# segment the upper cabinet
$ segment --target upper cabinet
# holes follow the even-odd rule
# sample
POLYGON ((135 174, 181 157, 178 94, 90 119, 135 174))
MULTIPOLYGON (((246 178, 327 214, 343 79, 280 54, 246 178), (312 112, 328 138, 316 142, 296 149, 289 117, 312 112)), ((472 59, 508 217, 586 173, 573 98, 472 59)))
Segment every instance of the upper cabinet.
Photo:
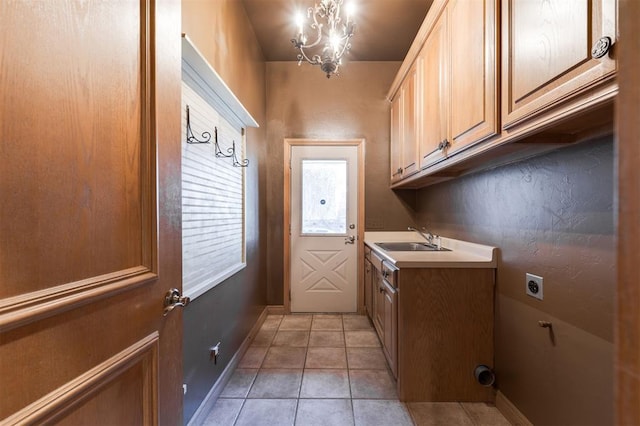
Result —
POLYGON ((606 81, 612 77, 616 70, 616 62, 610 53, 616 38, 616 0, 502 0, 502 63, 503 83, 502 93, 503 126, 507 129, 581 94, 585 89, 606 81))
POLYGON ((391 103, 390 132, 390 179, 392 183, 402 180, 403 175, 402 141, 402 131, 401 127, 402 119, 402 107, 401 96, 397 96, 391 103))
POLYGON ((451 146, 449 154, 496 134, 498 130, 497 113, 498 98, 497 84, 497 0, 450 0, 447 7, 449 28, 449 39, 450 69, 449 76, 450 106, 449 110, 451 146))
POLYGON ((447 73, 449 68, 448 63, 449 56, 447 46, 447 14, 445 12, 440 14, 421 51, 418 60, 422 63, 421 85, 420 96, 423 102, 422 114, 420 118, 421 136, 419 143, 420 159, 420 167, 423 168, 443 159, 445 149, 448 144, 449 100, 448 82, 447 73))
POLYGON ((450 0, 439 14, 416 60, 421 66, 421 91, 423 110, 419 119, 421 126, 420 144, 421 168, 426 167, 457 151, 494 135, 498 132, 497 109, 498 102, 497 81, 497 33, 496 0, 450 0))
POLYGON ((612 106, 617 89, 615 80, 616 64, 613 52, 617 38, 617 0, 435 0, 389 91, 388 98, 392 101, 391 118, 392 187, 414 188, 461 175, 468 171, 535 154, 610 128, 613 121, 612 106), (551 136, 552 143, 539 143, 542 132, 551 136))
POLYGON ((391 150, 390 154, 391 162, 390 172, 392 183, 401 180, 419 171, 418 143, 419 133, 418 123, 421 112, 418 94, 418 62, 410 70, 398 91, 397 96, 393 99, 391 109, 391 150))
POLYGON ((418 86, 417 78, 418 74, 419 63, 416 63, 411 69, 401 88, 402 93, 401 97, 403 102, 402 115, 403 161, 403 177, 408 176, 418 171, 419 158, 418 157, 418 139, 419 135, 418 122, 421 115, 421 111, 418 104, 418 97, 416 93, 418 86))

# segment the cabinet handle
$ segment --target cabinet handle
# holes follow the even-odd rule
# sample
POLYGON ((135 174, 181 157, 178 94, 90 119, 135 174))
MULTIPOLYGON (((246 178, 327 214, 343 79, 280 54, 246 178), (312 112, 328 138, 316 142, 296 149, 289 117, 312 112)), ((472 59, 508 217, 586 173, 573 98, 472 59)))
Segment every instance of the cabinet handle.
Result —
POLYGON ((598 59, 606 55, 609 51, 612 45, 612 40, 609 36, 604 36, 597 40, 594 44, 591 50, 591 54, 593 59, 598 59))
POLYGON ((444 139, 438 144, 437 148, 434 149, 430 152, 424 155, 423 158, 426 158, 435 153, 441 151, 450 146, 450 142, 446 139, 444 139))
POLYGON ((402 174, 403 170, 402 168, 398 168, 395 173, 394 172, 392 176, 396 176, 397 175, 402 174))

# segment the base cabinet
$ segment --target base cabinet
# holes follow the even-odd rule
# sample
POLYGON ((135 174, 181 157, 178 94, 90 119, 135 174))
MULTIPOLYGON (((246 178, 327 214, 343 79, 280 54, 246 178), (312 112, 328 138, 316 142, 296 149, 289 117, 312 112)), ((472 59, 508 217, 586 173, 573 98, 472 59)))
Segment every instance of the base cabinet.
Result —
POLYGON ((397 333, 398 329, 397 325, 398 313, 398 292, 395 287, 396 281, 397 270, 389 265, 375 254, 373 254, 370 262, 371 268, 371 274, 370 289, 372 296, 372 308, 370 316, 382 345, 382 349, 386 359, 394 376, 397 377, 397 362, 398 344, 397 333))
POLYGON ((489 268, 408 268, 393 269, 372 251, 368 265, 370 280, 365 280, 365 303, 367 293, 371 294, 371 311, 367 305, 367 311, 379 336, 384 354, 397 381, 398 396, 401 401, 412 402, 435 402, 458 401, 494 402, 494 388, 484 387, 475 381, 474 372, 477 365, 494 366, 494 349, 493 342, 495 269, 489 268))
POLYGON ((373 298, 372 285, 371 281, 373 276, 373 268, 370 259, 370 254, 371 250, 367 247, 365 247, 365 258, 364 263, 365 267, 364 278, 364 292, 365 308, 367 315, 371 316, 373 311, 373 298))
POLYGON ((419 269, 407 268, 399 270, 398 299, 398 394, 401 401, 494 401, 494 390, 477 383, 474 376, 475 367, 482 364, 493 367, 494 279, 494 269, 430 268, 419 269))
POLYGON ((382 296, 382 308, 384 327, 384 333, 382 341, 383 352, 388 362, 394 376, 397 378, 397 321, 398 315, 397 311, 398 305, 398 293, 396 289, 391 286, 387 281, 382 281, 383 289, 379 292, 382 296))

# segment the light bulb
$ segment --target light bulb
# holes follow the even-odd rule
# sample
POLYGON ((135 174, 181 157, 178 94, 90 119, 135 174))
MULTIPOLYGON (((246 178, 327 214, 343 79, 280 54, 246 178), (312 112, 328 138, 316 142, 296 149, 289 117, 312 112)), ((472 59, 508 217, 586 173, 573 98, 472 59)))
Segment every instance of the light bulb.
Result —
POLYGON ((298 33, 300 37, 303 35, 304 17, 302 13, 298 12, 295 17, 295 22, 298 27, 298 33))
POLYGON ((332 47, 335 52, 337 52, 339 51, 340 43, 340 37, 339 37, 334 33, 332 32, 330 35, 330 42, 332 47))
POLYGON ((352 1, 350 1, 345 7, 346 10, 347 22, 351 20, 352 17, 356 11, 356 6, 354 2, 352 1))

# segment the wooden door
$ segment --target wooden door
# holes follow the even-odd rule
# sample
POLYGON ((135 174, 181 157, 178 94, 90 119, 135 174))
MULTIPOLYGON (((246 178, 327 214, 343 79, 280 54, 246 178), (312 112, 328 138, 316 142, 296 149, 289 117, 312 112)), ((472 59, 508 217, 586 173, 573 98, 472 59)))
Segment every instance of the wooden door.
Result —
POLYGON ((399 90, 392 102, 391 106, 390 139, 390 179, 392 183, 402 179, 403 175, 402 138, 402 108, 403 104, 402 97, 402 90, 399 90))
POLYGON ((334 312, 355 313, 358 308, 358 215, 359 145, 312 145, 291 146, 291 229, 290 242, 291 312, 334 312))
POLYGON ((447 7, 448 15, 450 68, 449 75, 450 105, 450 147, 447 153, 452 153, 493 136, 498 132, 497 91, 497 23, 496 0, 477 0, 471 1, 451 0, 447 7))
POLYGON ((579 95, 584 88, 613 78, 617 65, 610 51, 599 58, 592 57, 592 49, 603 37, 608 37, 613 44, 616 40, 616 0, 502 0, 502 64, 503 84, 502 107, 503 127, 507 129, 520 122, 537 115, 562 102, 579 95))
POLYGON ((0 131, 0 278, 0 420, 1 424, 178 424, 182 422, 182 315, 179 309, 163 317, 164 294, 172 287, 181 288, 180 207, 180 1, 85 1, 0 1, 0 131))
POLYGON ((446 45, 447 39, 447 13, 442 13, 436 22, 421 51, 420 56, 422 63, 421 94, 423 105, 423 112, 420 117, 421 132, 420 145, 420 167, 424 168, 444 158, 442 144, 448 137, 448 94, 446 73, 448 69, 447 63, 448 53, 446 45))
POLYGON ((418 59, 407 75, 401 88, 403 105, 401 126, 402 136, 402 154, 403 178, 411 175, 415 173, 419 170, 418 145, 419 132, 417 125, 420 114, 417 92, 417 77, 420 66, 420 60, 418 59))

